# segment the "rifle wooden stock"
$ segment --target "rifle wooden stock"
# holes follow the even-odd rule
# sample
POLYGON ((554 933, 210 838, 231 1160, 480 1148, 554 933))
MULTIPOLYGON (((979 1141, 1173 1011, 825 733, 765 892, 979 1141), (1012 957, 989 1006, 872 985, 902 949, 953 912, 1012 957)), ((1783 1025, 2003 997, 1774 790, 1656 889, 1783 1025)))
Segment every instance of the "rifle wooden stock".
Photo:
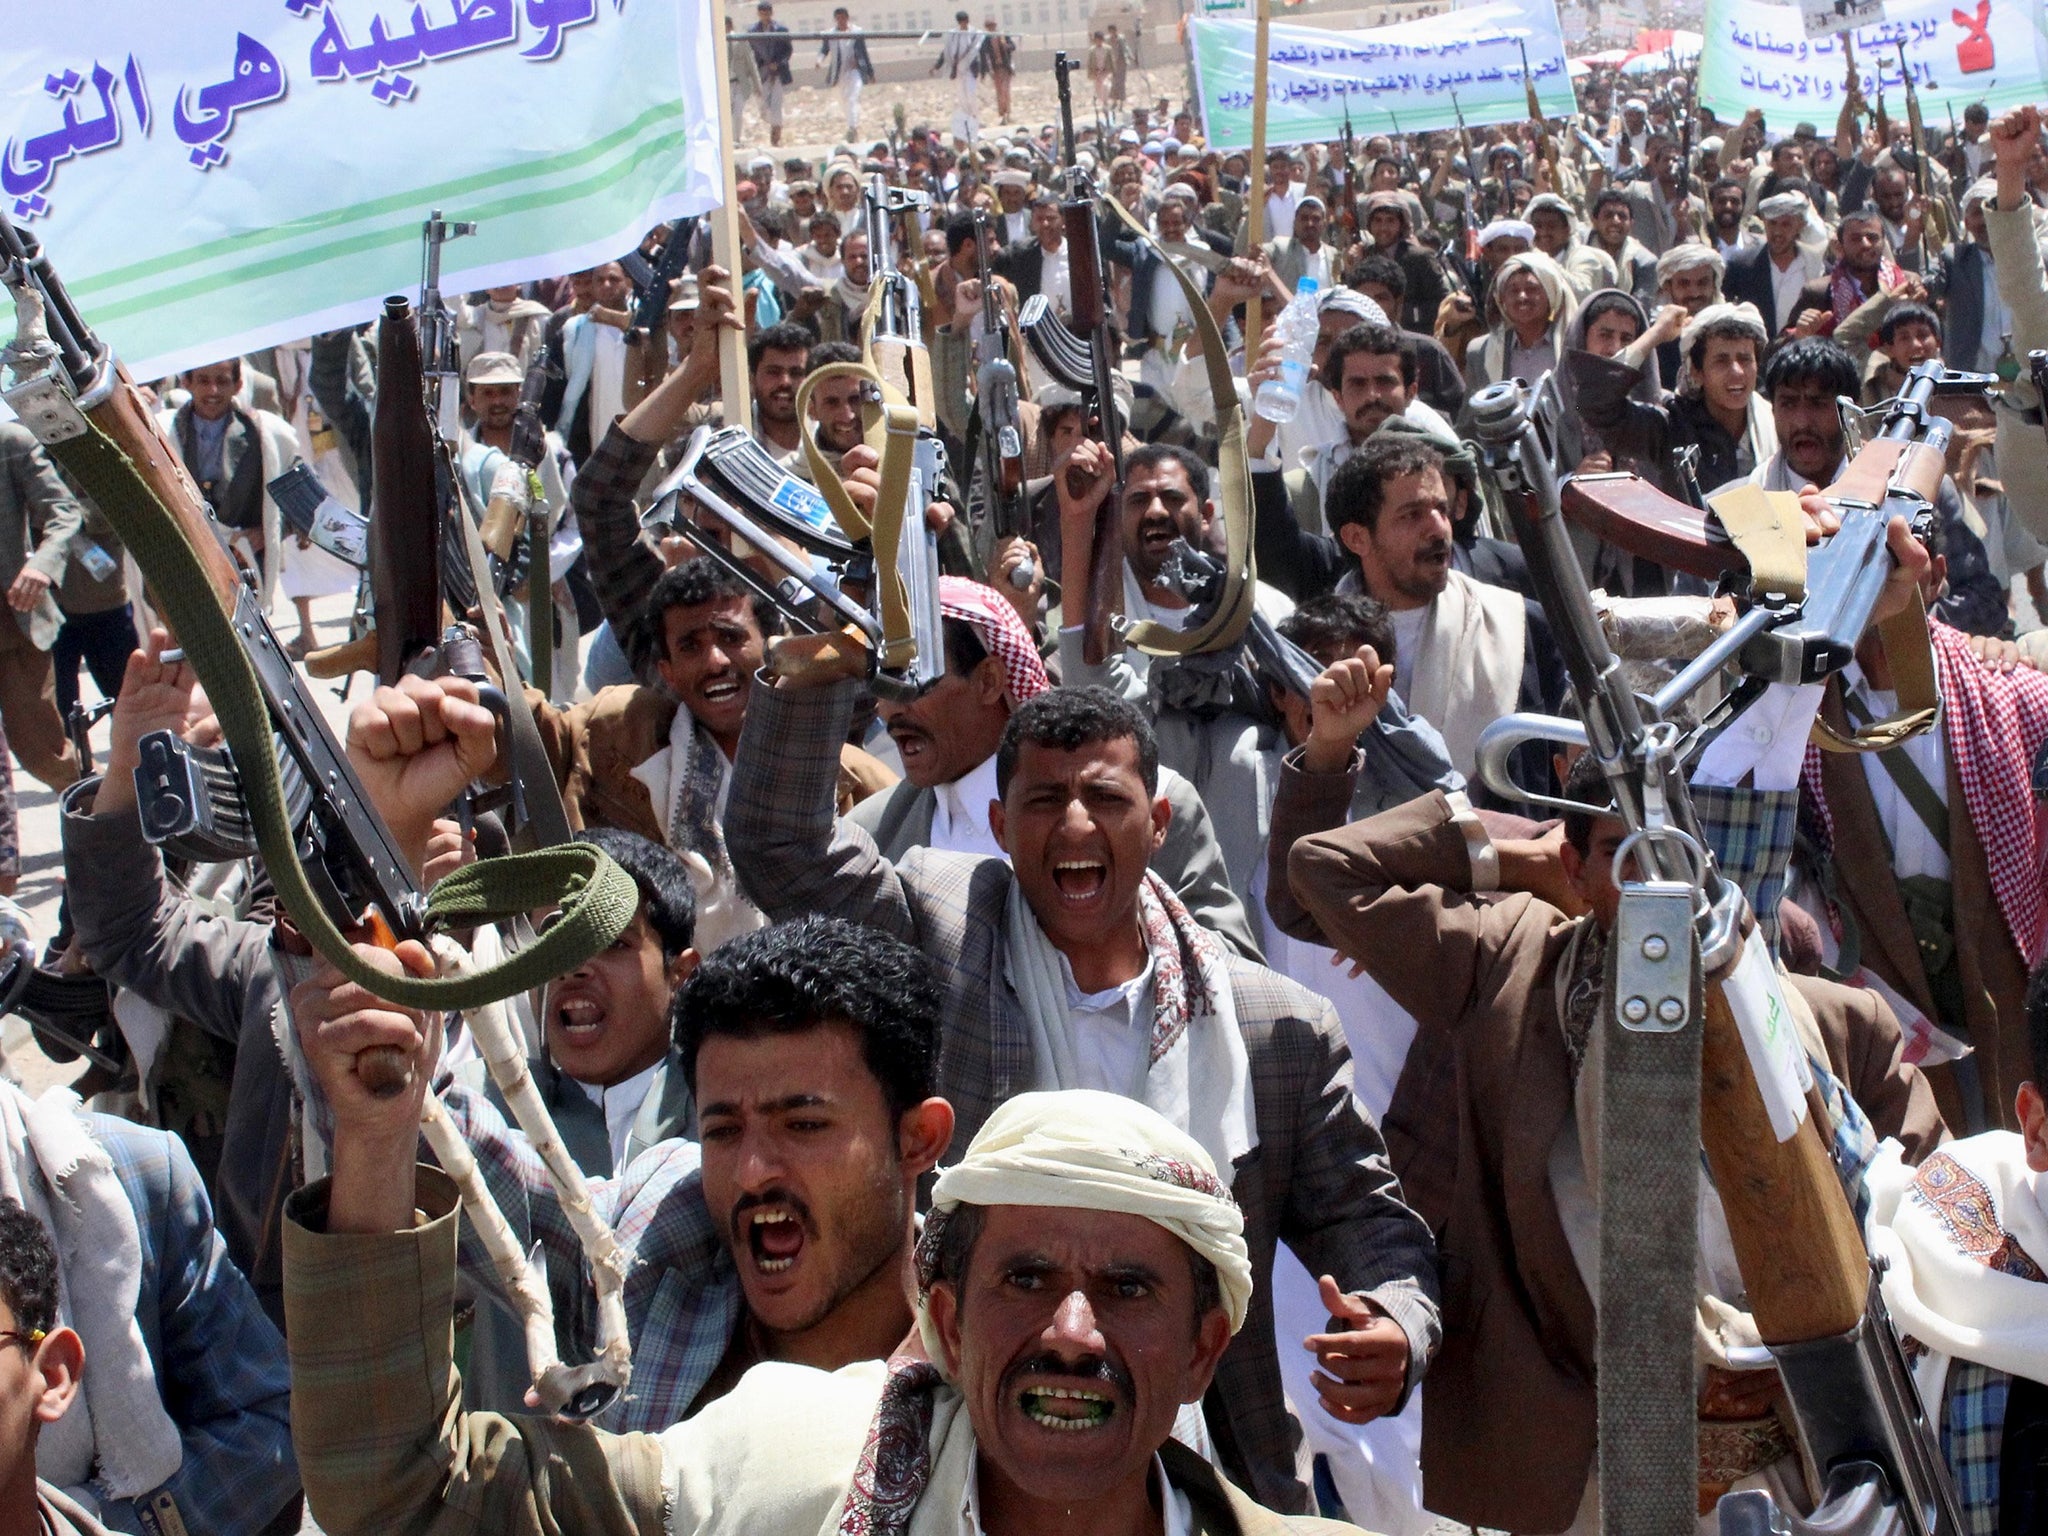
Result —
POLYGON ((1763 1342, 1774 1345, 1836 1337, 1852 1330, 1864 1313, 1869 1271, 1864 1245, 1819 1129, 1823 1111, 1809 1094, 1809 1116, 1790 1140, 1777 1141, 1734 1016, 1719 987, 1707 988, 1702 1047, 1701 1138, 1723 1207, 1751 1308, 1763 1342))
POLYGON ((380 682, 392 685, 417 654, 438 644, 441 632, 440 549, 440 508, 435 469, 434 432, 424 404, 424 364, 417 322, 407 299, 387 297, 378 330, 379 372, 373 419, 373 508, 368 530, 368 561, 377 647, 377 671, 380 682))
POLYGON ((1824 494, 1833 499, 1853 499, 1881 505, 1889 487, 1910 490, 1931 503, 1935 498, 1945 471, 1945 453, 1927 443, 1879 438, 1865 445, 1840 479, 1827 487, 1824 494))
POLYGON ((1629 553, 1710 581, 1730 572, 1746 571, 1748 562, 1734 544, 1718 534, 1704 512, 1670 496, 1634 474, 1620 473, 1575 477, 1563 484, 1560 505, 1566 518, 1629 553))

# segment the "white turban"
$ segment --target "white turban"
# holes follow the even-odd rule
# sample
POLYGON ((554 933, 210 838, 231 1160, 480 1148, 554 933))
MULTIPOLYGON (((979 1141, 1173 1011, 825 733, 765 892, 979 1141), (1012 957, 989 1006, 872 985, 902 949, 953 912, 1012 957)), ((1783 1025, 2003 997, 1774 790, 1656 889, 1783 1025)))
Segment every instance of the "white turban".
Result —
POLYGON ((1325 290, 1318 296, 1317 307, 1318 316, 1335 311, 1354 316, 1361 322, 1384 326, 1391 323, 1382 308, 1370 297, 1354 289, 1340 286, 1325 290))
POLYGON ((1491 222, 1479 231, 1477 238, 1479 246, 1483 247, 1500 238, 1513 237, 1534 243, 1534 227, 1523 219, 1503 218, 1491 222))
POLYGON ((1760 348, 1769 342, 1769 334, 1758 308, 1749 302, 1735 303, 1722 302, 1710 305, 1691 318, 1682 329, 1679 341, 1682 355, 1688 357, 1697 338, 1707 327, 1726 321, 1740 322, 1754 336, 1760 348))
POLYGON ((1672 275, 1702 267, 1709 267, 1713 270, 1717 285, 1725 275, 1726 265, 1720 254, 1710 246, 1694 241, 1672 246, 1656 259, 1656 279, 1661 287, 1672 275))
POLYGON ((1802 217, 1810 210, 1810 204, 1804 194, 1795 190, 1787 190, 1761 200, 1758 205, 1758 214, 1766 220, 1797 215, 1802 217))
POLYGON ((1997 185, 1995 176, 1986 175, 1971 184, 1961 197, 1960 204, 1961 209, 1966 210, 1975 203, 1995 204, 1997 185))
POLYGON ((1022 1093, 1001 1105, 982 1126, 959 1163, 939 1173, 919 1253, 920 1325, 930 1360, 944 1360, 922 1296, 934 1279, 938 1241, 948 1214, 958 1205, 1046 1207, 1127 1213, 1155 1222, 1214 1266, 1233 1335, 1243 1324, 1254 1287, 1241 1212, 1202 1146, 1160 1114, 1137 1100, 1095 1090, 1022 1093))

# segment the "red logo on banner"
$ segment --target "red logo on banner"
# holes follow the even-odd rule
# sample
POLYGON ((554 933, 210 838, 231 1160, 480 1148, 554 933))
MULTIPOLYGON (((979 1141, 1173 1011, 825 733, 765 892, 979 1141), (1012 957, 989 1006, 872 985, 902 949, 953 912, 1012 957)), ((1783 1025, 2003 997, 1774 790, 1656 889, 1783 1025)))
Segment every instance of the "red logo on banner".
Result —
POLYGON ((1952 17, 1956 25, 1965 29, 1968 35, 1957 45, 1957 60, 1960 71, 1966 75, 1995 69, 1995 48, 1988 32, 1991 12, 1991 0, 1979 0, 1974 18, 1961 10, 1952 10, 1952 17))

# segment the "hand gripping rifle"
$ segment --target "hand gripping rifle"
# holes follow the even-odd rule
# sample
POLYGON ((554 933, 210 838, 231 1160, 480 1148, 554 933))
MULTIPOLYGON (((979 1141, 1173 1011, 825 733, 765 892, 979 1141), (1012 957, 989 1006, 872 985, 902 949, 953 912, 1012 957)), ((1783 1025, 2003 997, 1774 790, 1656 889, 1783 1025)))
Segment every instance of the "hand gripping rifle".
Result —
MULTIPOLYGON (((1918 436, 1888 435, 1868 446, 1833 490, 1845 527, 1814 554, 1802 600, 1770 591, 1651 700, 1632 694, 1601 630, 1565 528, 1551 435, 1521 383, 1483 389, 1470 406, 1485 468, 1499 486, 1572 680, 1584 723, 1521 715, 1497 722, 1481 736, 1479 773, 1495 790, 1523 797, 1507 768, 1513 748, 1529 738, 1585 745, 1600 765, 1629 834, 1615 856, 1622 897, 1608 943, 1608 1005, 1600 1019, 1602 1270, 1598 1369, 1603 1517, 1626 1529, 1678 1530, 1694 1518, 1695 1130, 1726 1215, 1751 1313, 1785 1387, 1802 1443, 1824 1486, 1815 1524, 1787 1523, 1766 1494, 1730 1494, 1719 1505, 1726 1536, 1805 1530, 1947 1536, 1960 1532, 1953 1487, 1910 1377, 1828 1146, 1775 972, 1759 935, 1743 935, 1744 897, 1717 869, 1694 814, 1683 761, 1696 743, 1669 719, 1676 706, 1732 660, 1746 669, 1754 648, 1828 671, 1843 664, 1884 583, 1883 518, 1920 497, 1928 453, 1937 476, 1941 450, 1918 436)), ((1919 369, 1909 391, 1923 407, 1932 378, 1919 369)), ((1780 509, 1803 551, 1798 511, 1780 509)), ((1699 514, 1672 502, 1670 517, 1699 514)))
POLYGON ((926 202, 924 194, 892 188, 876 173, 865 191, 873 277, 861 327, 863 361, 827 365, 808 374, 795 402, 800 420, 816 385, 839 376, 861 380, 864 439, 879 455, 880 492, 872 519, 854 505, 835 466, 807 430, 803 442, 811 483, 790 474, 743 428, 698 429, 676 470, 658 488, 641 524, 648 529, 688 529, 685 499, 702 507, 753 553, 743 555, 699 529, 691 534, 699 550, 781 611, 801 634, 819 632, 818 611, 867 650, 870 683, 885 696, 913 699, 944 672, 936 542, 923 515, 945 472, 945 454, 934 429, 935 402, 915 280, 896 269, 892 219, 926 202), (837 579, 820 576, 811 557, 821 559, 837 579), (867 604, 855 600, 848 588, 867 591, 867 604))
MULTIPOLYGON (((208 858, 260 853, 292 925, 343 976, 404 1007, 468 1010, 473 1026, 493 1024, 499 1040, 517 1041, 501 1001, 578 966, 614 941, 638 911, 632 879, 589 844, 479 861, 423 892, 270 624, 261 601, 239 574, 201 497, 126 372, 85 323, 39 244, 0 215, 0 279, 15 297, 17 333, 2 357, 17 379, 4 396, 23 422, 105 514, 145 572, 155 605, 174 631, 218 716, 226 747, 201 750, 164 731, 143 739, 137 786, 144 833, 170 849, 208 858), (559 902, 564 916, 533 944, 500 964, 479 968, 447 932, 559 902), (434 978, 394 976, 361 960, 349 936, 426 942, 441 969, 434 978)), ((597 1283, 604 1352, 590 1364, 568 1368, 557 1359, 549 1293, 493 1205, 438 1099, 429 1094, 422 1126, 463 1195, 523 1316, 537 1392, 548 1408, 587 1416, 615 1398, 631 1375, 622 1300, 625 1257, 590 1212, 580 1175, 543 1118, 536 1147, 559 1174, 564 1204, 586 1241, 597 1283)), ((374 1093, 402 1092, 411 1070, 394 1050, 361 1052, 355 1070, 374 1093)), ((539 1096, 515 1079, 509 1092, 523 1124, 539 1096)), ((378 478, 389 484, 399 468, 380 462, 378 478)), ((516 1043, 508 1066, 525 1073, 516 1043)))
POLYGON ((1072 300, 1072 316, 1062 321, 1041 293, 1026 303, 1019 317, 1019 329, 1048 374, 1081 394, 1096 433, 1110 450, 1116 479, 1097 516, 1090 556, 1090 581, 1084 609, 1083 658, 1097 665, 1115 649, 1115 625, 1121 611, 1123 554, 1119 507, 1124 476, 1123 425, 1115 394, 1116 344, 1109 316, 1106 280, 1102 269, 1096 191, 1089 174, 1079 164, 1073 126, 1069 57, 1060 51, 1055 64, 1065 143, 1066 194, 1062 207, 1072 300))
POLYGON ((665 336, 668 306, 677 280, 686 272, 698 221, 694 216, 676 218, 656 258, 651 262, 636 251, 628 260, 627 271, 635 286, 635 298, 631 322, 625 334, 628 344, 645 344, 650 337, 665 336))
MULTIPOLYGON (((1019 407, 1020 385, 1017 367, 1010 355, 1010 337, 998 288, 987 257, 988 219, 986 213, 975 213, 975 239, 982 298, 982 333, 976 347, 976 414, 969 433, 968 473, 981 472, 982 515, 990 524, 994 541, 1028 535, 1028 514, 1024 494, 1024 454, 1019 407)), ((1037 575, 1028 558, 1011 568, 1010 581, 1019 591, 1028 590, 1037 575)))

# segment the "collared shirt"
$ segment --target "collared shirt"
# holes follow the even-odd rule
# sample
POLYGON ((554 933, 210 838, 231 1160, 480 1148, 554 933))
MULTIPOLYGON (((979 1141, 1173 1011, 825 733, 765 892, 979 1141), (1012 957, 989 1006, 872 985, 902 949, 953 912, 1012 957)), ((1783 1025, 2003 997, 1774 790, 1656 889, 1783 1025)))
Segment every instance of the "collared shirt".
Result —
POLYGON ((1266 199, 1266 229, 1268 238, 1292 235, 1294 217, 1305 194, 1301 188, 1291 184, 1285 193, 1268 192, 1266 199))
POLYGON ((1303 275, 1314 279, 1319 290, 1326 290, 1332 286, 1331 273, 1331 252, 1329 246, 1321 245, 1312 251, 1304 250, 1303 275))
POLYGON ((224 476, 224 448, 226 435, 233 418, 232 410, 213 420, 201 417, 195 409, 190 417, 194 438, 197 462, 192 466, 194 478, 202 483, 217 482, 224 476))
POLYGON ((1072 293, 1069 254, 1066 241, 1063 237, 1056 250, 1042 253, 1040 292, 1056 312, 1063 317, 1072 315, 1072 293))
POLYGON ((1417 656, 1431 609, 1430 604, 1410 609, 1395 609, 1388 611, 1395 638, 1396 687, 1405 699, 1411 693, 1417 656))
MULTIPOLYGON (((1950 860, 1947 852, 1902 792, 1878 753, 1858 753, 1880 822, 1891 850, 1891 866, 1896 877, 1927 876, 1942 880, 1950 879, 1950 860)), ((1945 746, 1941 730, 1927 730, 1890 750, 1905 755, 1945 807, 1948 803, 1945 746)), ((1843 672, 1843 686, 1874 719, 1885 719, 1898 709, 1896 691, 1872 689, 1858 664, 1852 662, 1843 672)))
POLYGON ((595 344, 595 354, 589 386, 589 404, 593 435, 616 420, 624 410, 625 333, 613 326, 592 322, 595 344))
POLYGON ((1008 858, 996 842, 989 828, 988 806, 996 797, 996 757, 992 754, 959 779, 937 786, 930 846, 943 851, 1008 858))
POLYGON ((622 1168, 626 1162, 625 1151, 635 1121, 664 1062, 658 1060, 647 1068, 623 1081, 607 1086, 570 1079, 604 1114, 614 1168, 622 1168))
POLYGON ((1154 964, 1149 954, 1143 972, 1125 983, 1093 993, 1081 992, 1064 952, 1059 954, 1062 979, 1065 986, 1075 1066, 1080 1079, 1077 1086, 1133 1097, 1139 1096, 1149 1064, 1149 1048, 1152 1028, 1154 964))
MULTIPOLYGON (((1162 1495, 1163 1536, 1190 1536, 1194 1528, 1192 1507, 1185 1494, 1174 1486, 1168 1478, 1162 1459, 1155 1452, 1150 1473, 1162 1495)), ((960 1516, 959 1536, 983 1536, 984 1528, 979 1511, 978 1469, 979 1457, 969 1469, 960 1516)))
MULTIPOLYGON (((635 1358, 633 1391, 600 1417, 600 1428, 657 1432, 683 1419, 725 1355, 745 1307, 738 1276, 702 1194, 699 1144, 676 1138, 655 1145, 612 1179, 590 1181, 594 1208, 610 1224, 630 1262, 624 1299, 635 1358)), ((513 1131, 482 1093, 457 1084, 445 1089, 442 1100, 523 1249, 539 1243, 570 1358, 594 1355, 599 1335, 595 1294, 579 1242, 542 1163, 525 1137, 513 1131)), ((494 1293, 497 1285, 488 1255, 465 1222, 459 1252, 462 1268, 494 1293)))
POLYGON ((1781 331, 1789 322, 1808 279, 1806 261, 1795 247, 1790 264, 1784 268, 1779 267, 1774 256, 1767 258, 1771 277, 1775 322, 1781 331))
POLYGON ((1015 211, 997 214, 997 234, 1001 244, 1010 245, 1031 237, 1031 212, 1029 207, 1015 211))

